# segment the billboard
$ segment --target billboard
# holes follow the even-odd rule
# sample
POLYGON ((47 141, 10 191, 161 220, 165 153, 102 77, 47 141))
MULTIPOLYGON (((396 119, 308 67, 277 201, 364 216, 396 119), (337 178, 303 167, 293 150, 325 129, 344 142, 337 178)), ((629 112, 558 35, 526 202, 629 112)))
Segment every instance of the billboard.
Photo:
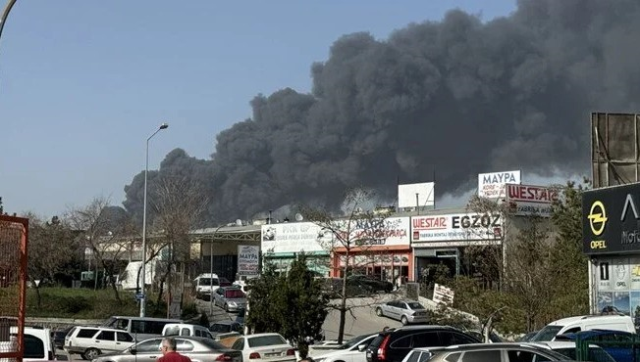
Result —
POLYGON ((509 171, 478 174, 478 196, 483 198, 496 199, 504 196, 504 189, 506 184, 520 184, 521 180, 520 170, 515 171, 509 171))
MULTIPOLYGON (((362 240, 365 246, 391 246, 404 245, 408 247, 410 244, 410 221, 409 217, 394 217, 390 218, 376 218, 365 220, 352 220, 350 227, 346 221, 337 220, 335 223, 336 227, 334 230, 337 236, 342 231, 345 235, 340 239, 345 240, 358 241, 362 240), (347 231, 352 232, 348 240, 346 236, 347 231)), ((334 246, 339 247, 344 246, 337 240, 334 246)))
POLYGON ((502 218, 500 214, 489 214, 468 213, 464 214, 428 215, 411 217, 411 243, 418 243, 452 241, 468 241, 499 240, 502 236, 502 218))
POLYGON ((640 183, 626 185, 587 191, 583 193, 582 200, 583 252, 594 255, 601 254, 624 253, 631 253, 640 251, 640 183))
POLYGON ((593 187, 597 188, 634 183, 640 181, 640 160, 637 156, 638 152, 640 123, 640 114, 630 113, 617 113, 595 112, 591 114, 591 154, 593 187))
POLYGON ((606 256, 597 259, 596 263, 592 269, 592 280, 594 280, 595 293, 594 294, 593 312, 600 312, 606 307, 612 306, 616 308, 621 312, 636 318, 640 318, 640 257, 606 256))
POLYGON ((526 216, 535 215, 543 217, 550 217, 552 213, 552 206, 559 198, 560 190, 556 188, 552 188, 539 186, 514 184, 507 184, 505 192, 505 200, 509 213, 519 216, 526 216))
POLYGON ((252 276, 258 274, 260 253, 260 246, 244 245, 238 245, 237 274, 241 276, 252 276))
POLYGON ((435 185, 432 181, 427 183, 403 184, 398 185, 398 208, 421 208, 434 205, 434 196, 435 198, 434 189, 435 185))
POLYGON ((295 253, 303 251, 307 253, 322 252, 331 249, 331 236, 325 234, 321 227, 311 222, 300 222, 298 223, 286 223, 262 225, 261 234, 261 245, 263 252, 284 253, 295 253))

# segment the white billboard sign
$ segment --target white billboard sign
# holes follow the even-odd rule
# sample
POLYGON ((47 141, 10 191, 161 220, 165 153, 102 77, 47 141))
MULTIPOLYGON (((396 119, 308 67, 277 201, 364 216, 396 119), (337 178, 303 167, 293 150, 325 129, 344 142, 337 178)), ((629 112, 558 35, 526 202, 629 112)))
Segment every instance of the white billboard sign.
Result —
MULTIPOLYGON (((362 241, 364 246, 368 247, 398 245, 410 245, 410 221, 409 217, 397 217, 393 218, 376 218, 369 220, 352 220, 350 227, 346 221, 336 221, 337 231, 343 232, 345 236, 339 239, 353 241, 362 241), (350 238, 346 238, 346 232, 351 232, 350 238)), ((343 247, 342 243, 337 239, 334 247, 343 247)))
POLYGON ((455 295, 454 291, 450 288, 446 287, 446 286, 435 283, 434 287, 433 300, 435 302, 438 304, 444 304, 449 306, 453 305, 454 295, 455 295))
POLYGON ((511 171, 488 173, 478 174, 478 196, 491 199, 497 199, 504 196, 505 184, 521 184, 521 175, 519 170, 517 171, 511 171))
POLYGON ((432 206, 434 205, 434 196, 435 198, 434 189, 435 185, 432 181, 427 183, 403 184, 398 186, 398 208, 410 208, 432 206))
POLYGON ((310 222, 300 222, 298 223, 286 223, 262 225, 261 234, 261 245, 263 252, 284 253, 292 253, 305 252, 310 253, 330 250, 332 237, 324 232, 320 226, 310 222))
POLYGON ((411 227, 412 225, 411 239, 411 243, 441 242, 446 241, 470 241, 499 240, 502 236, 502 218, 500 214, 489 214, 467 213, 465 214, 429 215, 411 217, 411 227))
POLYGON ((241 276, 252 276, 258 274, 260 251, 260 246, 244 245, 238 245, 237 270, 237 274, 241 276))
POLYGON ((522 216, 535 215, 543 217, 550 217, 552 213, 552 206, 559 198, 560 190, 556 188, 552 188, 537 186, 513 184, 506 184, 506 201, 509 212, 515 215, 522 216))

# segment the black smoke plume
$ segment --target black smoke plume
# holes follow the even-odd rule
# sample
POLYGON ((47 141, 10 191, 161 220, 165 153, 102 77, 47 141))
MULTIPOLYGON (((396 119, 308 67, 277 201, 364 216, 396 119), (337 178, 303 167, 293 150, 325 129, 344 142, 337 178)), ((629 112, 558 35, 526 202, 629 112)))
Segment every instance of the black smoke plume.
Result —
MULTIPOLYGON (((377 40, 367 32, 344 35, 331 46, 329 59, 312 65, 313 93, 305 95, 287 88, 266 96, 259 95, 251 102, 254 116, 220 133, 211 161, 196 160, 181 152, 169 154, 159 172, 186 172, 206 183, 213 196, 209 221, 225 222, 294 203, 321 203, 338 208, 345 190, 356 185, 376 188, 383 196, 393 200, 397 182, 429 181, 436 169, 438 194, 459 192, 477 173, 515 169, 542 175, 588 171, 589 152, 588 123, 590 111, 637 111, 640 98, 640 25, 640 2, 636 0, 520 0, 514 14, 486 22, 457 9, 448 13, 442 21, 412 24, 391 34, 387 40, 377 40)), ((137 213, 141 208, 141 178, 139 174, 127 188, 126 208, 137 213)))

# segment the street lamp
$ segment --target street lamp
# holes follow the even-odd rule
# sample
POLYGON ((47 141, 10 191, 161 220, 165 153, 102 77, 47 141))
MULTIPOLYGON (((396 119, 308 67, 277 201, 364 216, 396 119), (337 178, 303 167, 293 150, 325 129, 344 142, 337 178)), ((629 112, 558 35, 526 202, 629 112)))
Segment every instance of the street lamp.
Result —
POLYGON ((218 227, 214 232, 212 238, 210 246, 210 273, 209 277, 210 281, 210 298, 209 296, 210 302, 210 315, 213 315, 213 277, 212 278, 213 272, 213 246, 216 235, 218 231, 227 225, 223 224, 218 227))
POLYGON ((142 247, 142 265, 141 269, 142 279, 140 303, 140 317, 145 317, 146 307, 146 297, 145 293, 146 281, 146 236, 147 192, 147 180, 149 157, 149 141, 160 131, 168 128, 168 123, 162 123, 156 131, 146 139, 146 155, 144 179, 143 213, 142 247))
POLYGON ((0 18, 0 37, 1 37, 3 29, 9 14, 16 2, 16 0, 9 0, 6 5, 0 18))

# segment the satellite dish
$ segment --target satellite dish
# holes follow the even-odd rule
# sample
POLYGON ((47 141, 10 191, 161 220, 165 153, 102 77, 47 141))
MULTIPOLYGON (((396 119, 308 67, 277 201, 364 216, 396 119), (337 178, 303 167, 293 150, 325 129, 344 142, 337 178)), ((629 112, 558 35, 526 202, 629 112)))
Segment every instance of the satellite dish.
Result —
POLYGON ((296 213, 295 215, 295 219, 296 221, 300 221, 304 220, 304 218, 300 213, 296 213))
POLYGON ((243 226, 243 223, 241 219, 237 219, 235 223, 236 223, 237 226, 243 226))

